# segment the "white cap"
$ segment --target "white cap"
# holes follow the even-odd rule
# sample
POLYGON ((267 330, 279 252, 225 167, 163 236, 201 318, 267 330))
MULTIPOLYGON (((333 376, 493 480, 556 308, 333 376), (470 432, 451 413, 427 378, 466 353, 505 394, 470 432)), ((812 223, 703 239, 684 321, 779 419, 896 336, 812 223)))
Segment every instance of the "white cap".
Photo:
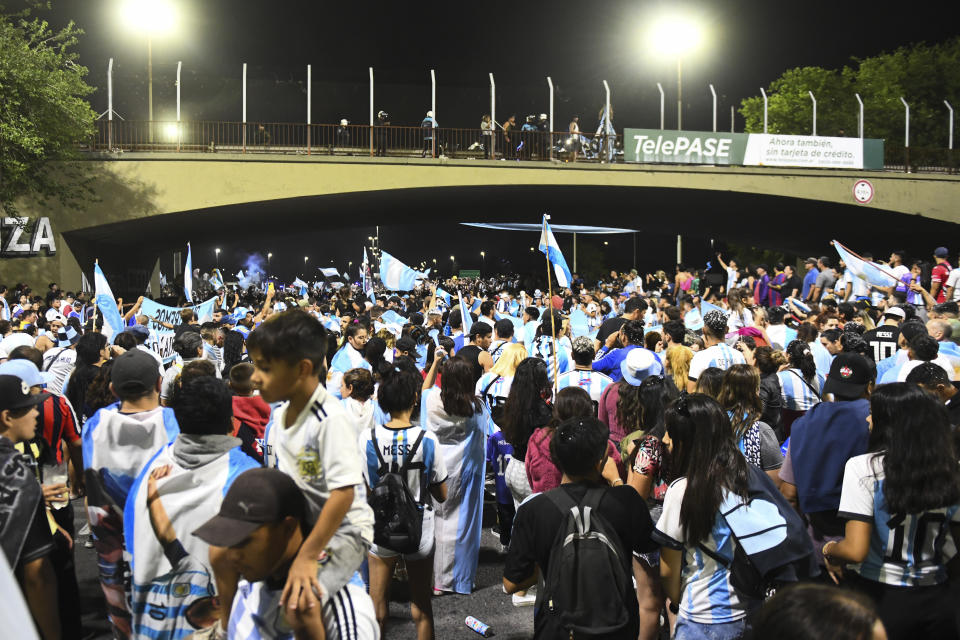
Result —
POLYGON ((344 118, 345 119, 341 119, 340 124, 342 126, 347 126, 348 124, 348 120, 344 118))
POLYGON ((427 117, 432 118, 433 116, 434 115, 432 110, 428 110, 426 114, 427 117))

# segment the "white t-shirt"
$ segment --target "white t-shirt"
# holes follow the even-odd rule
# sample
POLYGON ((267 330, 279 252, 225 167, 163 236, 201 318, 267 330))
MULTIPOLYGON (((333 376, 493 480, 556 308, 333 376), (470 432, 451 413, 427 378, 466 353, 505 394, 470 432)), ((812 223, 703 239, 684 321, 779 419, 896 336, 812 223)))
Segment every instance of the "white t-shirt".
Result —
POLYGON ((960 268, 954 268, 949 274, 945 286, 948 289, 953 286, 953 295, 951 301, 960 301, 960 268))
MULTIPOLYGON (((746 605, 730 582, 730 571, 700 549, 698 544, 686 540, 680 521, 680 511, 687 482, 685 478, 680 478, 670 485, 664 498, 663 511, 656 525, 655 537, 670 547, 682 551, 682 570, 681 577, 682 593, 679 605, 679 614, 682 618, 703 624, 716 624, 736 621, 746 617, 746 605)), ((731 531, 724 520, 718 517, 707 539, 701 542, 705 548, 732 563, 736 544, 731 531)))
POLYGON ((364 433, 369 434, 369 430, 374 426, 375 402, 375 398, 371 397, 365 402, 361 402, 352 398, 347 398, 341 401, 349 417, 358 436, 364 433))
POLYGON ((47 391, 58 395, 62 394, 63 385, 75 367, 76 363, 76 350, 69 348, 54 347, 45 352, 43 358, 43 371, 49 372, 50 376, 47 385, 47 391))
POLYGON ((433 433, 417 426, 412 426, 405 429, 390 429, 380 425, 375 425, 376 443, 371 439, 371 434, 369 429, 359 435, 358 445, 363 454, 364 461, 363 474, 368 486, 373 486, 380 480, 379 461, 374 446, 378 447, 384 462, 392 468, 399 468, 421 431, 423 437, 410 462, 423 465, 407 471, 407 483, 414 498, 429 504, 429 498, 425 493, 421 495, 424 485, 438 484, 446 480, 448 474, 443 455, 441 455, 439 441, 433 433))
MULTIPOLYGON (((271 589, 265 581, 251 583, 242 579, 237 586, 237 591, 233 601, 228 627, 228 637, 232 640, 294 640, 294 635, 284 613, 284 608, 278 605, 283 589, 271 589)), ((359 574, 355 574, 352 580, 323 604, 322 616, 326 630, 326 637, 330 640, 373 640, 380 637, 379 628, 371 598, 367 593, 359 574)))
MULTIPOLYGON (((941 353, 930 363, 940 366, 947 374, 949 380, 953 381, 955 377, 952 363, 945 355, 941 353)), ((923 363, 923 361, 915 360, 909 360, 903 364, 899 371, 897 378, 897 382, 905 382, 908 375, 913 369, 923 363)))
POLYGON ((702 372, 707 368, 714 367, 725 370, 736 364, 746 364, 743 354, 727 345, 723 343, 719 343, 701 351, 696 352, 691 361, 689 371, 689 379, 693 381, 697 380, 702 372))
POLYGON ((731 267, 726 267, 727 278, 726 289, 728 293, 731 289, 735 287, 737 282, 738 270, 731 267))
POLYGON ((361 537, 369 543, 373 541, 373 513, 367 503, 360 453, 357 447, 356 431, 342 404, 324 389, 323 385, 319 385, 307 404, 291 426, 285 427, 285 416, 289 403, 283 402, 273 410, 265 435, 265 466, 277 468, 291 476, 304 492, 316 517, 333 490, 345 487, 354 487, 353 502, 340 527, 351 526, 359 529, 361 537))
POLYGON ((867 558, 855 569, 864 578, 892 586, 916 587, 940 584, 946 581, 946 564, 955 546, 949 523, 960 523, 960 504, 916 514, 905 515, 900 523, 890 527, 891 520, 897 521, 885 508, 883 458, 885 454, 868 453, 851 458, 846 462, 839 509, 839 517, 867 522, 873 525, 867 558))

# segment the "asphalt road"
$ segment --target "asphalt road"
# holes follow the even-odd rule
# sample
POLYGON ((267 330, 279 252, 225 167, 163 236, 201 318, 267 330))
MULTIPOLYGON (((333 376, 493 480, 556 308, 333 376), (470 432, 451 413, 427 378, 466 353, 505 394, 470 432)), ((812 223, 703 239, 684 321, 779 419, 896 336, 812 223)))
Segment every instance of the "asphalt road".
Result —
MULTIPOLYGON (((434 598, 435 634, 439 640, 477 640, 482 637, 464 625, 465 617, 472 616, 491 626, 496 638, 520 640, 533 637, 533 607, 516 608, 512 605, 510 597, 502 592, 502 573, 504 557, 499 551, 499 539, 486 526, 483 533, 475 591, 469 595, 446 595, 434 598)), ((103 597, 97 578, 96 552, 82 543, 90 537, 78 535, 75 547, 75 556, 83 617, 84 637, 88 640, 109 640, 111 636, 106 617, 103 597)), ((387 623, 386 637, 390 640, 416 638, 404 584, 394 580, 391 591, 390 616, 387 623)), ((73 501, 77 533, 86 523, 82 501, 73 501)), ((484 514, 495 513, 493 503, 487 503, 484 514)))

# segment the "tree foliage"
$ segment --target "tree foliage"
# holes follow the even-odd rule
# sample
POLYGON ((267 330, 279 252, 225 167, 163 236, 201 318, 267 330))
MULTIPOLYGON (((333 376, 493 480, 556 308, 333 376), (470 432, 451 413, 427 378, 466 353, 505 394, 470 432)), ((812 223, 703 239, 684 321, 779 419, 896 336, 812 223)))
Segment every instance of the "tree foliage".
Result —
MULTIPOLYGON (((818 134, 856 136, 859 108, 854 95, 858 92, 864 103, 864 137, 885 139, 888 144, 903 146, 905 137, 903 97, 910 105, 911 127, 911 146, 947 147, 948 111, 943 101, 948 100, 954 108, 960 108, 960 37, 943 43, 931 45, 922 43, 864 59, 853 58, 853 65, 836 70, 813 67, 792 68, 768 86, 768 129, 770 133, 810 135, 812 120, 812 103, 808 91, 813 92, 818 104, 818 134)), ((746 132, 763 132, 763 100, 760 95, 742 100, 740 112, 746 119, 746 132)))
POLYGON ((32 15, 30 9, 10 14, 0 5, 0 205, 8 215, 15 215, 14 201, 21 196, 32 196, 44 201, 49 198, 56 198, 66 205, 74 204, 86 194, 86 186, 60 171, 51 171, 51 163, 73 158, 79 143, 88 141, 93 134, 95 115, 85 97, 94 90, 83 81, 88 70, 77 62, 78 56, 72 49, 83 32, 72 23, 59 30, 53 30, 47 22, 32 15))

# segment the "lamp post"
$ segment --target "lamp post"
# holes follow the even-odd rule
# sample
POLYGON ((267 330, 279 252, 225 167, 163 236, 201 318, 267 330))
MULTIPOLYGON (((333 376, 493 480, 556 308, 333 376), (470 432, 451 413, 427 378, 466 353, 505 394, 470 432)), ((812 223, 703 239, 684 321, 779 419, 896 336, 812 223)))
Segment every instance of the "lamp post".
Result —
POLYGON ((221 249, 219 248, 215 248, 216 259, 217 267, 218 268, 220 267, 219 258, 220 252, 221 254, 221 249))
POLYGON ((450 257, 451 265, 451 276, 455 275, 455 258, 452 254, 450 257))
POLYGON ((482 264, 481 271, 482 273, 485 269, 485 253, 486 252, 482 251, 480 253, 482 261, 482 264))
POLYGON ((268 252, 267 256, 268 264, 268 270, 269 272, 270 262, 273 254, 271 253, 273 252, 268 252))
POLYGON ((682 64, 684 55, 691 52, 700 46, 702 38, 702 30, 700 24, 690 16, 676 15, 667 15, 654 22, 650 36, 651 44, 656 51, 666 56, 676 58, 677 70, 677 104, 678 114, 677 129, 682 131, 682 64))
POLYGON ((146 34, 147 49, 148 103, 149 139, 153 140, 152 124, 154 119, 153 110, 152 44, 153 36, 158 36, 171 31, 176 20, 175 11, 169 0, 127 0, 124 10, 125 18, 127 25, 146 34))

